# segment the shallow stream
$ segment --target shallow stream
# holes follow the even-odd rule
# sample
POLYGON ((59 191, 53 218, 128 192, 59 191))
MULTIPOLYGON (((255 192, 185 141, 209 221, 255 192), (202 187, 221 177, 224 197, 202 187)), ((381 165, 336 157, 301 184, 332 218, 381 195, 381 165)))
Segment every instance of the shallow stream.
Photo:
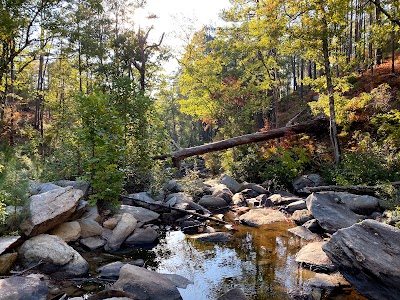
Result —
MULTIPOLYGON (((240 287, 250 299, 265 300, 284 300, 289 299, 288 292, 303 285, 308 278, 313 277, 315 273, 298 265, 295 261, 296 254, 303 245, 302 241, 286 230, 294 225, 286 223, 277 223, 259 228, 253 228, 240 225, 236 227, 237 231, 233 233, 234 239, 227 243, 208 243, 195 240, 179 231, 169 231, 161 238, 158 245, 149 250, 137 249, 117 255, 127 261, 138 259, 145 259, 145 266, 161 273, 174 273, 185 277, 194 282, 185 289, 179 289, 184 300, 200 300, 215 299, 234 287, 240 287)), ((331 295, 322 299, 349 300, 366 300, 353 289, 346 289, 335 295, 331 295)), ((118 258, 103 253, 103 255, 84 255, 91 263, 93 273, 98 265, 103 265, 118 258)), ((94 292, 86 293, 85 298, 94 292)))

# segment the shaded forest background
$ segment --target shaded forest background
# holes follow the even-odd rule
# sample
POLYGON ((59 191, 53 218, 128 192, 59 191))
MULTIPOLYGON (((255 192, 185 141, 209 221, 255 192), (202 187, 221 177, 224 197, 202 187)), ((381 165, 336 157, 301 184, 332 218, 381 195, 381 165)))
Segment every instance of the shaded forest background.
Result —
POLYGON ((357 185, 377 185, 400 180, 400 136, 399 63, 397 54, 399 45, 400 2, 392 0, 231 0, 231 7, 220 13, 226 25, 219 27, 205 26, 196 32, 186 31, 184 53, 178 57, 179 70, 171 75, 163 72, 163 63, 171 58, 173 52, 163 45, 165 35, 150 39, 154 29, 135 26, 131 11, 146 5, 145 1, 99 0, 5 0, 0 2, 0 206, 23 204, 28 195, 28 180, 86 179, 93 188, 92 201, 116 201, 123 190, 130 192, 147 190, 155 192, 175 171, 166 163, 152 160, 152 156, 261 130, 267 130, 325 115, 330 118, 330 129, 314 135, 296 135, 288 133, 286 137, 253 146, 244 146, 203 156, 212 176, 224 171, 243 181, 267 182, 273 188, 289 188, 293 178, 307 172, 320 172, 328 184, 357 185))

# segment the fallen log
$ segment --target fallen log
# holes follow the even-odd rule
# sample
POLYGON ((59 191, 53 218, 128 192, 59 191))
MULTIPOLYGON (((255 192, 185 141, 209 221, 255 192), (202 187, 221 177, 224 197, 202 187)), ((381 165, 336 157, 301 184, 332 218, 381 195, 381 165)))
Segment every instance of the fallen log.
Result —
POLYGON ((128 199, 136 201, 161 207, 168 209, 177 211, 183 213, 187 215, 192 215, 202 219, 208 220, 223 224, 231 224, 227 222, 216 218, 210 217, 212 216, 203 215, 199 213, 191 211, 188 211, 184 209, 177 208, 163 204, 159 203, 149 203, 145 201, 137 199, 135 199, 131 197, 123 195, 121 195, 119 196, 123 199, 128 199))
POLYGON ((228 139, 199 146, 182 149, 171 153, 152 157, 156 160, 163 160, 171 157, 175 165, 179 165, 179 163, 182 159, 211 152, 223 150, 246 144, 254 143, 283 137, 288 133, 294 133, 296 134, 308 132, 315 132, 322 128, 326 127, 328 125, 328 121, 324 116, 310 121, 293 125, 270 130, 265 132, 259 132, 240 136, 228 139))
MULTIPOLYGON (((380 192, 384 192, 383 187, 379 185, 371 186, 342 186, 330 185, 328 186, 307 187, 303 188, 303 191, 307 193, 320 192, 328 191, 341 192, 346 192, 356 194, 360 194, 375 195, 375 196, 380 192)), ((400 182, 392 182, 387 184, 395 186, 400 186, 400 182)))

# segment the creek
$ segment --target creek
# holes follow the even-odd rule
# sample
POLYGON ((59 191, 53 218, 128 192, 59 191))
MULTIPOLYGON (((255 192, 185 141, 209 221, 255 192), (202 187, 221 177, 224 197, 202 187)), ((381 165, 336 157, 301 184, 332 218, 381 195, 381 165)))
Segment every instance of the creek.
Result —
MULTIPOLYGON (((82 254, 91 264, 91 276, 96 277, 95 269, 99 266, 116 260, 129 261, 137 259, 144 259, 146 267, 161 273, 174 273, 185 277, 194 282, 185 289, 179 289, 184 300, 199 300, 216 299, 234 287, 240 287, 250 299, 259 300, 279 300, 294 299, 289 297, 289 292, 294 289, 303 286, 307 279, 313 277, 315 273, 301 266, 295 262, 295 255, 305 243, 287 231, 288 228, 293 227, 292 223, 286 222, 282 223, 276 223, 259 228, 237 225, 232 241, 225 243, 210 243, 194 240, 180 231, 168 231, 160 239, 159 243, 150 249, 124 249, 119 253, 113 255, 89 252, 82 254)), ((349 288, 321 299, 344 300, 366 300, 352 288, 349 288)), ((96 286, 92 285, 80 285, 75 289, 73 296, 81 295, 83 300, 96 292, 96 286)), ((97 286, 101 290, 105 286, 97 286)))

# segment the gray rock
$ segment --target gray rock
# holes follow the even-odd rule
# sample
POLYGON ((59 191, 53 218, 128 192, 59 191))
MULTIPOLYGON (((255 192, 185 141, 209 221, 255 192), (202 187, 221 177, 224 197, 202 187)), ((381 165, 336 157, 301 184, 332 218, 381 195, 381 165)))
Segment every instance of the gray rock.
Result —
POLYGON ((132 215, 138 222, 147 223, 153 222, 153 221, 157 220, 160 216, 159 214, 148 209, 140 207, 136 207, 127 205, 121 205, 120 213, 128 213, 132 215))
POLYGON ((242 193, 237 193, 233 195, 232 200, 233 204, 239 206, 246 206, 247 204, 246 198, 244 197, 242 193))
POLYGON ((311 212, 315 219, 317 219, 319 224, 323 229, 329 233, 334 233, 339 229, 349 227, 354 224, 360 221, 361 217, 350 210, 348 206, 340 200, 341 199, 336 197, 331 193, 314 193, 306 198, 307 207, 311 212))
POLYGON ((30 217, 21 224, 21 228, 26 236, 33 236, 47 232, 58 225, 63 223, 74 213, 79 201, 83 195, 82 191, 68 187, 52 190, 47 192, 32 196, 29 198, 28 211, 30 217))
POLYGON ((244 293, 240 288, 235 288, 230 290, 223 295, 216 299, 219 300, 246 300, 248 299, 244 293))
POLYGON ((310 174, 306 175, 303 175, 295 179, 292 184, 295 191, 300 192, 301 192, 307 187, 313 187, 320 186, 323 182, 322 178, 320 175, 316 174, 310 174))
POLYGON ((39 183, 32 185, 29 189, 29 193, 32 195, 36 195, 50 191, 55 190, 63 189, 62 187, 53 183, 49 182, 45 183, 39 183))
POLYGON ((205 195, 199 200, 198 204, 204 207, 209 208, 215 207, 217 208, 226 207, 228 204, 224 199, 219 197, 215 197, 211 195, 205 195))
POLYGON ((366 220, 348 228, 342 229, 337 231, 323 248, 326 253, 338 267, 341 274, 362 294, 369 299, 376 300, 393 300, 398 299, 400 292, 400 230, 389 225, 383 224, 373 220, 366 220))
POLYGON ((1 289, 0 294, 0 300, 46 300, 49 290, 45 281, 39 280, 41 279, 33 274, 25 277, 15 276, 4 279, 0 279, 0 285, 1 289))
POLYGON ((80 224, 76 221, 72 221, 74 222, 69 222, 63 223, 54 228, 51 232, 52 235, 56 235, 62 239, 66 242, 76 241, 80 238, 81 234, 81 229, 80 224))
POLYGON ((130 245, 137 245, 150 244, 154 242, 158 237, 158 233, 153 228, 149 227, 145 228, 139 228, 135 229, 135 230, 132 235, 131 235, 125 240, 125 244, 130 245))
POLYGON ((109 229, 113 230, 116 227, 122 216, 121 214, 117 214, 103 222, 103 227, 109 229))
POLYGON ((322 233, 323 231, 323 230, 316 219, 313 219, 306 222, 301 226, 303 226, 309 230, 314 233, 322 233))
POLYGON ((296 210, 291 217, 291 218, 296 224, 301 225, 310 220, 314 218, 310 211, 307 209, 304 209, 300 210, 296 210))
POLYGON ((20 260, 23 266, 29 268, 36 265, 35 269, 37 269, 45 274, 50 274, 54 276, 69 277, 74 277, 86 274, 89 268, 88 264, 78 252, 64 242, 63 240, 56 236, 45 234, 41 234, 26 241, 18 250, 20 260))
POLYGON ((163 189, 163 190, 168 191, 174 193, 182 192, 184 191, 184 187, 181 183, 174 179, 171 180, 164 184, 163 189))
POLYGON ((323 239, 318 235, 314 233, 313 233, 308 229, 303 226, 298 226, 290 229, 288 229, 288 231, 297 236, 298 236, 303 239, 309 241, 319 241, 323 239))
POLYGON ((86 238, 96 236, 101 236, 103 231, 103 229, 101 225, 94 220, 92 219, 82 219, 78 221, 81 228, 81 236, 82 238, 86 238))
POLYGON ((207 242, 225 242, 230 241, 233 237, 231 234, 223 232, 216 232, 212 233, 204 233, 196 235, 190 236, 191 238, 202 241, 207 242))
POLYGON ((240 216, 239 219, 241 222, 249 226, 258 227, 258 226, 270 224, 276 222, 283 222, 287 220, 286 216, 281 212, 277 210, 275 210, 268 208, 264 208, 260 209, 252 209, 248 212, 240 216))
POLYGON ((294 202, 299 201, 304 199, 301 198, 286 192, 279 192, 281 193, 277 193, 270 196, 267 198, 275 205, 287 205, 294 202))
POLYGON ((306 202, 303 200, 299 200, 295 202, 293 202, 291 203, 286 206, 286 208, 285 208, 288 213, 292 213, 296 211, 296 210, 300 210, 308 208, 307 207, 306 202))
POLYGON ((193 281, 191 281, 184 277, 176 274, 159 274, 161 275, 173 282, 176 286, 176 287, 186 289, 189 284, 193 284, 193 281))
POLYGON ((74 189, 78 189, 82 191, 83 192, 83 196, 86 197, 88 193, 90 184, 86 181, 81 180, 79 181, 61 180, 60 180, 58 181, 52 182, 55 184, 62 187, 66 187, 70 186, 74 188, 74 189))
POLYGON ((135 229, 137 225, 137 221, 131 214, 127 213, 123 213, 121 218, 117 225, 113 230, 111 237, 107 240, 107 243, 105 247, 105 250, 112 251, 118 250, 122 244, 126 239, 135 229))
POLYGON ((230 176, 226 174, 223 174, 220 179, 220 183, 224 185, 229 188, 229 189, 233 194, 237 193, 240 187, 240 184, 235 179, 230 176))
MULTIPOLYGON (((0 255, 0 275, 5 275, 8 273, 15 262, 18 256, 18 254, 16 253, 8 253, 0 255)), ((1 284, 0 286, 1 288, 1 284)))
POLYGON ((350 287, 350 285, 339 272, 331 275, 327 274, 316 273, 315 276, 307 280, 305 284, 311 287, 316 287, 326 289, 335 289, 339 288, 350 287))
POLYGON ((0 240, 0 255, 8 250, 14 249, 18 244, 21 239, 21 237, 19 236, 12 236, 8 237, 1 237, 0 240))
POLYGON ((97 268, 96 272, 99 273, 100 277, 105 278, 113 279, 117 279, 118 278, 120 273, 120 269, 126 264, 120 261, 116 261, 100 267, 98 268, 97 268))
POLYGON ((346 204, 354 213, 364 215, 370 215, 375 211, 379 209, 379 204, 380 200, 375 197, 367 195, 358 195, 342 192, 332 192, 333 196, 340 198, 340 200, 346 204))
POLYGON ((322 249, 326 242, 323 241, 319 242, 313 242, 308 244, 301 248, 296 257, 296 262, 300 263, 305 266, 310 267, 311 270, 319 272, 332 272, 336 270, 336 267, 322 249))
POLYGON ((256 199, 261 203, 260 205, 264 207, 272 207, 274 205, 271 200, 268 199, 269 196, 266 194, 262 194, 256 197, 256 199))
POLYGON ((82 219, 91 219, 97 222, 100 222, 101 220, 101 216, 99 214, 97 206, 89 206, 86 208, 86 212, 83 214, 82 219))
POLYGON ((89 206, 88 201, 84 200, 85 199, 80 199, 77 206, 75 211, 68 220, 73 221, 77 220, 78 219, 82 218, 82 216, 86 213, 88 206, 89 206))
POLYGON ((270 194, 269 191, 262 186, 254 183, 249 183, 245 182, 241 184, 239 190, 237 191, 243 191, 247 189, 250 189, 254 191, 259 194, 270 194))
POLYGON ((201 211, 205 214, 211 214, 211 212, 207 209, 200 205, 194 202, 193 203, 193 198, 189 195, 185 193, 175 193, 167 196, 168 197, 164 200, 168 203, 168 201, 174 198, 175 203, 173 206, 177 208, 188 210, 188 209, 192 209, 197 211, 201 211))
POLYGON ((223 184, 220 184, 216 185, 211 188, 212 194, 212 196, 217 197, 223 198, 228 204, 232 202, 232 198, 233 194, 229 188, 225 185, 223 184))
POLYGON ((80 243, 91 250, 95 250, 103 247, 106 243, 106 242, 102 237, 98 236, 94 236, 92 237, 84 238, 80 240, 80 243))
POLYGON ((246 198, 255 198, 260 195, 260 194, 252 189, 242 189, 240 193, 246 198))
POLYGON ((127 264, 122 267, 120 271, 119 280, 110 287, 115 290, 121 290, 130 294, 133 299, 144 300, 154 299, 173 300, 178 300, 182 299, 181 295, 173 282, 161 274, 139 267, 127 264))

